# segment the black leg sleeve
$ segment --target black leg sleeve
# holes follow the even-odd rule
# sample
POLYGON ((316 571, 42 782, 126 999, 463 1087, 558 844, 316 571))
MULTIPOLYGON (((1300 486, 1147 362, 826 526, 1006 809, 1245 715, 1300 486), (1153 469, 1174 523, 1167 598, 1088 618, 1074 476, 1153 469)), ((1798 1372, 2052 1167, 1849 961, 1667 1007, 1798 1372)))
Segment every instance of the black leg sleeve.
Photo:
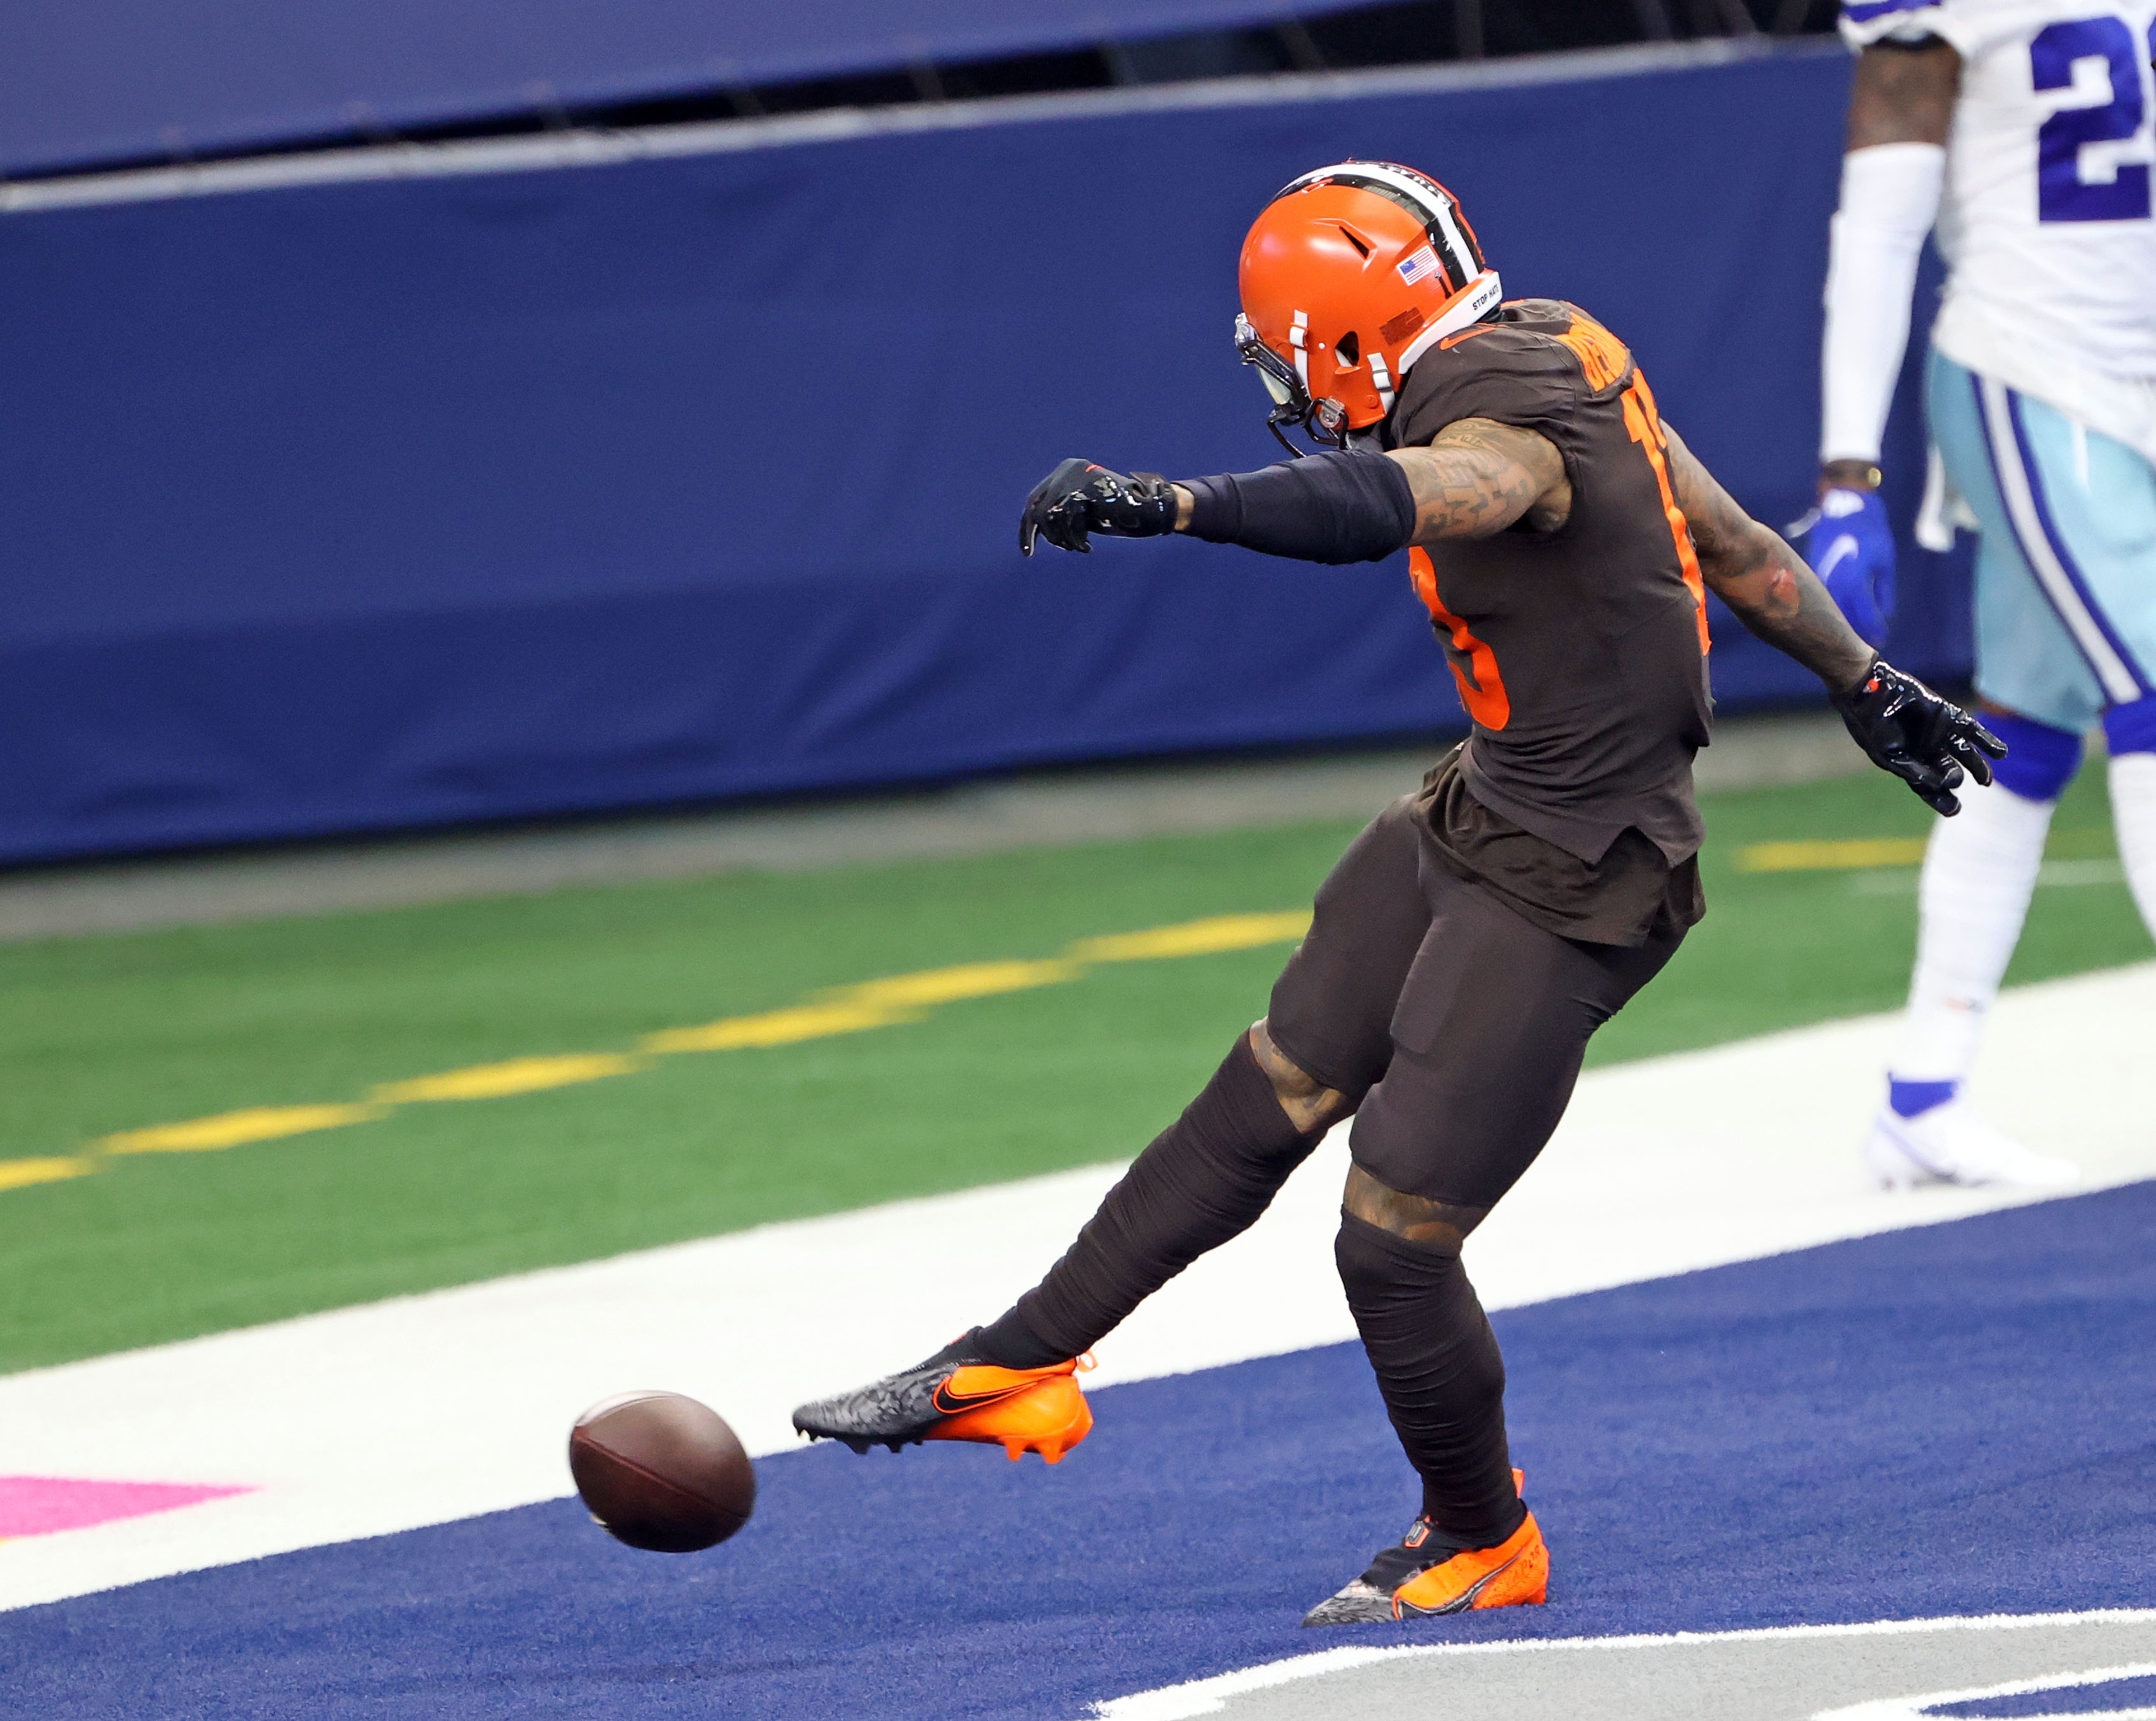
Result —
POLYGON ((1322 1133, 1299 1134, 1286 1116, 1243 1033, 1224 1062, 1182 1117, 1145 1149, 1039 1287, 1022 1297, 1014 1309, 977 1335, 985 1354, 1008 1367, 1038 1367, 1083 1352, 1114 1328, 1139 1302, 1199 1256, 1242 1232, 1263 1213, 1286 1179, 1313 1148, 1322 1133))
POLYGON ((1397 1435, 1423 1482, 1424 1515, 1467 1547, 1495 1547, 1517 1528, 1525 1513, 1512 1477, 1502 1404, 1506 1374, 1496 1342, 1458 1255, 1406 1240, 1343 1212, 1335 1254, 1344 1288, 1397 1435))

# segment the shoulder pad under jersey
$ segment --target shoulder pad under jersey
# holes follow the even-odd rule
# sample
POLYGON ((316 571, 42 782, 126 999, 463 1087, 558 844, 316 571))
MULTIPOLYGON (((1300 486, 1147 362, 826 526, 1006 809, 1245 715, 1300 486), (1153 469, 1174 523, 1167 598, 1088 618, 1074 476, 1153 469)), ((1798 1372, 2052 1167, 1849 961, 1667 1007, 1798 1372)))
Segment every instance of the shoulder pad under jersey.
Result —
POLYGON ((1510 337, 1495 343, 1496 350, 1515 353, 1540 348, 1582 375, 1590 393, 1598 393, 1625 380, 1630 373, 1633 361, 1625 344, 1578 306, 1562 301, 1543 299, 1508 301, 1502 322, 1479 326, 1500 331, 1510 337))

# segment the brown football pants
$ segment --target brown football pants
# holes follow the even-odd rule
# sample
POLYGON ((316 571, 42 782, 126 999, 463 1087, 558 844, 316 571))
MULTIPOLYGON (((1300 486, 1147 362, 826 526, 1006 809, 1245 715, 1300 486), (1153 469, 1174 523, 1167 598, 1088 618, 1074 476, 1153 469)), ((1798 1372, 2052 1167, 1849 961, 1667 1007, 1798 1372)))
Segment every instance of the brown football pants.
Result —
MULTIPOLYGON (((1355 1165, 1387 1190, 1442 1205, 1462 1236, 1511 1188, 1543 1148, 1568 1104, 1589 1036, 1666 964, 1682 935, 1630 948, 1573 942, 1538 927, 1443 866, 1404 798, 1360 833, 1317 892, 1312 928, 1273 988, 1266 1028, 1279 1051, 1355 1111, 1349 1148, 1355 1165)), ((1184 1116, 1147 1147, 1046 1279, 981 1338, 1014 1367, 1084 1351, 1196 1256, 1248 1228, 1319 1138, 1296 1133, 1242 1035, 1184 1116)), ((1456 1241, 1418 1241, 1346 1211, 1335 1253, 1345 1289, 1396 1431, 1424 1487, 1424 1512, 1466 1546, 1491 1546, 1516 1528, 1522 1511, 1512 1483, 1502 1408, 1503 1365, 1487 1321, 1462 1268, 1456 1241)))

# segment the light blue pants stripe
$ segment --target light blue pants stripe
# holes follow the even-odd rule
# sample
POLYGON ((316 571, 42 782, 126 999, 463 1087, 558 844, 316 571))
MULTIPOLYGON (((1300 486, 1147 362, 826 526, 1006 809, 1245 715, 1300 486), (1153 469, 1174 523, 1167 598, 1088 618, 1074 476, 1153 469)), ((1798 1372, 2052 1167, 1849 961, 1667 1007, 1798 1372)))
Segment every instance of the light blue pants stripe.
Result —
POLYGON ((2156 689, 2156 467, 2134 450, 2079 424, 2043 403, 1932 352, 1926 378, 1932 433, 1953 482, 1981 522, 1975 580, 1976 687, 1986 699, 2041 722, 2079 734, 2109 707, 2143 698, 2156 689))

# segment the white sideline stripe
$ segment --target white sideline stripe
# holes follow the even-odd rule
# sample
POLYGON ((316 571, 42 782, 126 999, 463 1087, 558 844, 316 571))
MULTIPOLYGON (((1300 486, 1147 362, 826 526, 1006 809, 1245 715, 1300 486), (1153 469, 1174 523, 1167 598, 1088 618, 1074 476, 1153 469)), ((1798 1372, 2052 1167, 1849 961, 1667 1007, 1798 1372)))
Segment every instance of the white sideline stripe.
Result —
POLYGON ((2023 463, 2006 387, 1994 378, 1980 375, 1977 379, 1994 470, 2025 557, 2112 701, 2128 703, 2142 697, 2143 689, 2132 667, 2122 660, 2075 584, 2034 502, 2033 487, 2037 480, 2023 463))
MULTIPOLYGON (((1999 1615, 1661 1634, 1345 1647, 1292 1657, 1203 1679, 1150 1690, 1091 1705, 1097 1721, 1185 1721, 1219 1713, 1230 1698, 1382 1662, 1537 1652, 1554 1650, 1614 1651, 1774 1640, 1891 1636, 1960 1631, 2002 1631, 2097 1624, 2156 1623, 2156 1610, 2100 1610, 2046 1615, 1999 1615)), ((2065 1681, 2037 1681, 1928 1698, 1933 1703, 2046 1689, 2065 1681)), ((2085 1682, 2138 1672, 2138 1669, 2102 1669, 2078 1677, 2085 1682)), ((1872 1716, 1874 1705, 1834 1713, 1851 1721, 1872 1716)), ((2053 1717, 2046 1721, 2073 1721, 2073 1718, 2053 1717)))
POLYGON ((1843 52, 1838 42, 1789 43, 1750 37, 1620 46, 1469 64, 1239 77, 1095 91, 819 111, 799 116, 608 130, 579 129, 539 136, 449 143, 399 143, 59 177, 0 186, 0 214, 337 183, 616 165, 631 162, 845 141, 875 136, 1153 112, 1295 104, 1581 81, 1777 58, 1803 58, 1843 52))
MULTIPOLYGON (((792 1405, 883 1373, 1006 1306, 1062 1249, 1119 1172, 1111 1164, 562 1267, 0 1378, 0 1474, 249 1485, 257 1491, 144 1518, 0 1544, 0 1607, 21 1605, 291 1549, 381 1534, 562 1496, 567 1425, 586 1405, 625 1389, 666 1385, 711 1403, 758 1455, 793 1448, 792 1405)), ((1888 1197, 1863 1186, 1855 1148, 1879 1094, 1896 1019, 1878 1015, 1590 1072, 1550 1148, 1468 1246, 1485 1304, 1509 1307, 2016 1205, 2028 1192, 1941 1189, 1888 1197)), ((1993 1013, 1994 1058, 1974 1090, 1999 1123, 2035 1145, 2078 1157, 2092 1187, 2156 1175, 2156 1108, 2148 1105, 2145 1025, 2156 1016, 2156 963, 2009 991, 1993 1013)), ((1103 1344, 1098 1384, 1199 1369, 1353 1338, 1332 1261, 1345 1144, 1335 1138, 1250 1231, 1172 1282, 1103 1344)))

